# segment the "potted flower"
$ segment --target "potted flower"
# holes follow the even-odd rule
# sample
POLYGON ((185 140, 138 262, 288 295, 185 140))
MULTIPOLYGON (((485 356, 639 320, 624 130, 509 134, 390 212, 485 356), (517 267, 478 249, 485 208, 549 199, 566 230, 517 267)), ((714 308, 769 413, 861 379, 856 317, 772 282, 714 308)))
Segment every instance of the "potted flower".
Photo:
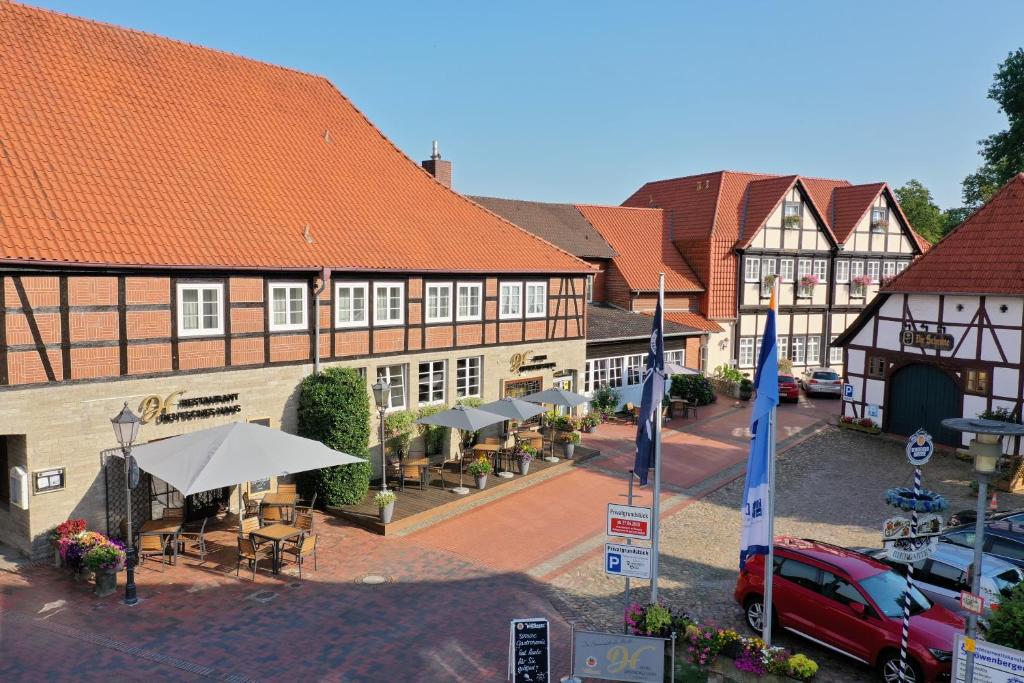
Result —
POLYGON ((853 290, 852 294, 855 296, 863 296, 865 290, 867 286, 871 285, 874 281, 872 277, 868 275, 861 274, 853 277, 851 281, 853 285, 853 290))
POLYGON ((780 277, 776 274, 770 273, 764 275, 762 279, 762 295, 767 296, 769 295, 780 277))
POLYGON ((521 475, 527 475, 532 461, 532 460, 536 455, 536 451, 533 447, 524 444, 516 454, 518 459, 519 471, 521 475))
POLYGON ((794 228, 799 226, 801 218, 799 214, 791 214, 784 217, 783 222, 784 227, 789 228, 794 228))
POLYGON ((126 554, 120 542, 108 539, 105 543, 98 544, 89 549, 83 556, 83 563, 95 576, 95 583, 94 594, 99 597, 103 597, 113 594, 117 588, 117 573, 125 567, 126 554))
POLYGON ((54 567, 61 568, 64 564, 60 549, 60 540, 84 532, 86 528, 86 523, 84 519, 66 520, 53 529, 51 533, 51 540, 54 552, 54 567))
POLYGON ((603 416, 599 413, 595 411, 592 411, 583 416, 580 421, 583 431, 590 433, 594 432, 598 425, 602 422, 603 416))
POLYGON ((739 381, 739 398, 744 401, 748 401, 752 398, 753 392, 753 382, 746 376, 739 381))
POLYGON ((492 472, 492 465, 486 457, 480 457, 472 462, 466 469, 475 479, 477 488, 481 490, 485 489, 487 481, 487 475, 492 472))
POLYGON ((59 543, 60 553, 65 565, 73 570, 76 581, 82 581, 87 579, 91 571, 84 563, 84 557, 89 550, 108 541, 106 537, 96 532, 88 531, 83 531, 74 535, 60 539, 59 543))
POLYGON ((894 273, 893 275, 884 275, 881 277, 880 284, 883 288, 889 286, 896 277, 894 273))
POLYGON ((561 438, 563 443, 564 451, 564 457, 568 459, 573 458, 575 446, 580 443, 581 437, 580 433, 576 431, 562 433, 561 438))
POLYGON ((388 490, 384 490, 376 493, 374 497, 374 501, 378 508, 380 522, 384 524, 390 523, 393 516, 396 499, 396 494, 392 491, 388 490))

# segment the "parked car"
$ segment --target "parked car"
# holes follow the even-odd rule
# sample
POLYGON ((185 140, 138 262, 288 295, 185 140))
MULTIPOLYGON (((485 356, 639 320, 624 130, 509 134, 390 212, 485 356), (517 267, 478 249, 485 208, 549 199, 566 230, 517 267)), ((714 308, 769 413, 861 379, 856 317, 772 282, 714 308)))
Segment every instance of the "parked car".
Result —
POLYGON ((801 383, 805 392, 809 396, 816 394, 822 394, 840 396, 842 392, 843 379, 834 371, 828 368, 818 367, 820 368, 813 368, 803 373, 801 383))
MULTIPOLYGON (((985 528, 983 552, 1005 560, 1019 567, 1024 567, 1024 523, 1010 521, 1019 517, 1013 515, 1002 519, 986 522, 985 528)), ((967 548, 973 548, 975 537, 975 523, 948 528, 940 537, 941 541, 967 548)))
MULTIPOLYGON (((940 543, 932 555, 925 560, 914 564, 914 584, 933 601, 966 618, 967 613, 960 605, 960 591, 970 591, 969 568, 973 562, 973 553, 971 549, 948 543, 940 543)), ((986 614, 1024 580, 1024 575, 1018 567, 997 557, 984 555, 982 561, 982 572, 980 592, 984 598, 986 614)), ((883 549, 867 548, 860 551, 891 566, 900 576, 905 576, 907 565, 887 560, 883 549)))
MULTIPOLYGON (((807 539, 777 538, 775 545, 773 592, 773 624, 835 650, 874 668, 881 682, 894 683, 899 680, 900 664, 899 660, 906 581, 886 565, 866 555, 826 543, 807 539)), ((915 589, 911 592, 910 667, 907 680, 913 683, 930 683, 950 680, 952 653, 955 636, 964 628, 964 620, 915 589)), ((759 555, 749 559, 741 571, 734 593, 735 600, 743 606, 748 626, 758 633, 763 627, 764 610, 763 595, 765 556, 759 555)))
POLYGON ((780 400, 788 400, 794 402, 798 402, 800 394, 800 387, 798 382, 793 375, 785 374, 778 375, 778 385, 780 400))
MULTIPOLYGON (((1018 509, 995 511, 986 511, 985 519, 993 521, 1006 520, 1018 524, 1024 524, 1024 508, 1016 508, 1018 509)), ((977 517, 975 509, 963 510, 953 513, 950 517, 949 524, 952 526, 971 524, 975 522, 977 517)))

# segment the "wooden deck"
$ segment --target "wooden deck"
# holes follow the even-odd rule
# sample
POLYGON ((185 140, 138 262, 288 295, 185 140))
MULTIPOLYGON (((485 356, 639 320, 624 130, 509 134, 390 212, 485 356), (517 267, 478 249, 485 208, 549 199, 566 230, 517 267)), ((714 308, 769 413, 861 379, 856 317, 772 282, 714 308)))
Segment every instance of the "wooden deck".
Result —
MULTIPOLYGON (((400 535, 428 526, 450 516, 548 479, 572 468, 576 463, 597 455, 595 450, 577 445, 574 459, 551 463, 538 458, 532 461, 527 476, 516 474, 510 478, 499 477, 494 474, 488 475, 485 490, 477 490, 474 478, 466 472, 462 483, 470 492, 462 496, 451 492, 460 483, 458 470, 444 472, 445 485, 443 491, 439 477, 420 490, 417 482, 407 481, 404 491, 398 489, 394 514, 390 524, 384 525, 379 520, 378 510, 373 498, 380 488, 374 485, 361 503, 328 508, 328 512, 353 522, 375 533, 383 535, 400 535)), ((395 488, 389 481, 389 488, 395 488)))

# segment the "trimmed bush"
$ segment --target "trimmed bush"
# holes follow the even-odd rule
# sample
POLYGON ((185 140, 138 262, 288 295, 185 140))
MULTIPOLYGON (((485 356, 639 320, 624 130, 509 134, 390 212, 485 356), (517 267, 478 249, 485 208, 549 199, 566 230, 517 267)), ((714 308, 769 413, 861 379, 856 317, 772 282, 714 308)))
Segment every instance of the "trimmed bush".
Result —
POLYGON ((368 460, 370 423, 369 395, 366 382, 356 370, 347 368, 328 368, 321 373, 308 376, 301 382, 298 413, 298 431, 301 436, 319 441, 328 447, 362 459, 367 462, 327 468, 301 473, 297 478, 300 489, 307 498, 317 493, 317 501, 327 505, 353 504, 362 501, 368 492, 371 470, 368 460))
MULTIPOLYGON (((425 456, 442 454, 445 442, 450 438, 450 428, 434 425, 418 424, 417 428, 424 441, 425 456)), ((416 420, 421 419, 448 409, 445 405, 424 406, 418 410, 416 420)))
POLYGON ((1003 598, 998 609, 994 611, 990 619, 990 624, 985 639, 996 644, 1019 650, 1024 650, 1024 585, 1018 585, 1008 598, 1003 598))
POLYGON ((408 453, 415 428, 416 414, 411 411, 406 410, 388 413, 385 418, 385 431, 387 446, 394 454, 402 456, 408 453))
POLYGON ((670 394, 690 401, 699 406, 708 405, 715 401, 716 396, 711 381, 702 375, 673 375, 671 383, 670 394))

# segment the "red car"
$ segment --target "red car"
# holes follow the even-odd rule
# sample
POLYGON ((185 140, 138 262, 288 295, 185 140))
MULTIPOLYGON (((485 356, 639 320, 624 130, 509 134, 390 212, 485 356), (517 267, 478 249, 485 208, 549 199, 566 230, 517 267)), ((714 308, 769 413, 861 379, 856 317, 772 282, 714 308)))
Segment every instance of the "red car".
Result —
POLYGON ((800 388, 799 384, 794 376, 786 374, 780 374, 778 377, 778 385, 780 400, 789 400, 793 402, 798 402, 800 395, 800 388))
MULTIPOLYGON (((875 668, 881 681, 891 683, 899 680, 899 659, 906 581, 887 566, 863 554, 818 541, 778 537, 775 547, 773 590, 773 626, 787 630, 875 668)), ((963 619, 930 600, 915 589, 913 593, 909 646, 911 668, 906 679, 911 683, 949 681, 955 636, 965 628, 963 619)), ((740 574, 733 597, 743 606, 748 625, 759 634, 764 625, 763 584, 765 556, 759 555, 749 559, 740 574)))

